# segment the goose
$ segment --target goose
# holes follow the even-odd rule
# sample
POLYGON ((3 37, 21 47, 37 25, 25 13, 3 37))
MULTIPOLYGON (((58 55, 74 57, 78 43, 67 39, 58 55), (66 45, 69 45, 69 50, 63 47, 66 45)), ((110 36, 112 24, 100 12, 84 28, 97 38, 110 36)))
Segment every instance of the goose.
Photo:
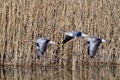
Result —
POLYGON ((66 36, 62 42, 64 44, 74 38, 77 38, 75 39, 79 38, 83 38, 89 36, 87 34, 83 34, 82 32, 71 30, 73 31, 68 32, 64 32, 62 31, 60 32, 66 34, 66 36))
POLYGON ((36 43, 36 50, 37 56, 38 58, 42 57, 46 50, 47 50, 47 46, 51 44, 56 44, 56 43, 50 40, 43 37, 36 40, 34 40, 32 41, 36 43))
POLYGON ((107 42, 107 41, 101 38, 93 37, 88 37, 84 39, 87 40, 87 44, 88 48, 87 47, 88 54, 92 59, 96 54, 97 50, 101 43, 107 42))

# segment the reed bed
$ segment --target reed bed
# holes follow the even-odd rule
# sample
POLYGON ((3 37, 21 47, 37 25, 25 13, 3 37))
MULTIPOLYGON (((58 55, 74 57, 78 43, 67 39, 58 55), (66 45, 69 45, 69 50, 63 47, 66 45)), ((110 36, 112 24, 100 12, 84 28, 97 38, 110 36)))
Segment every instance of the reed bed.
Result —
POLYGON ((119 64, 120 62, 120 35, 120 1, 118 0, 1 0, 0 3, 0 27, 1 25, 0 34, 0 63, 5 65, 21 65, 25 66, 32 65, 52 65, 56 64, 60 65, 64 65, 64 66, 68 64, 72 65, 72 61, 73 55, 77 55, 76 59, 76 63, 80 63, 85 64, 83 63, 93 64, 98 62, 107 63, 111 63, 113 62, 119 64), (87 47, 84 40, 74 41, 69 42, 64 45, 64 47, 61 43, 65 35, 56 33, 56 31, 61 28, 65 31, 76 30, 90 35, 91 36, 95 36, 103 38, 109 41, 110 42, 100 45, 100 46, 96 56, 92 59, 87 55, 87 47), (48 50, 45 53, 43 57, 39 60, 36 55, 35 50, 35 43, 29 42, 25 42, 25 40, 36 39, 40 37, 45 37, 54 41, 58 43, 57 47, 56 45, 49 46, 48 50))

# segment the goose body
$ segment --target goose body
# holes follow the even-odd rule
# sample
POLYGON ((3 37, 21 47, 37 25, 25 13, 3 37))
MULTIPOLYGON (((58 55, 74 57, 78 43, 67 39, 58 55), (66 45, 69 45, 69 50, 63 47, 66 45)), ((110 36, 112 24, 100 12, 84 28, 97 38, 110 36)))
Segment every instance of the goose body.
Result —
POLYGON ((43 54, 44 54, 47 49, 47 46, 50 44, 56 44, 56 43, 48 39, 44 38, 40 38, 34 42, 36 42, 36 51, 39 59, 43 54))
POLYGON ((88 54, 92 59, 96 54, 97 50, 101 43, 105 42, 107 41, 101 38, 91 37, 89 37, 88 39, 87 37, 87 41, 88 49, 87 47, 88 54))

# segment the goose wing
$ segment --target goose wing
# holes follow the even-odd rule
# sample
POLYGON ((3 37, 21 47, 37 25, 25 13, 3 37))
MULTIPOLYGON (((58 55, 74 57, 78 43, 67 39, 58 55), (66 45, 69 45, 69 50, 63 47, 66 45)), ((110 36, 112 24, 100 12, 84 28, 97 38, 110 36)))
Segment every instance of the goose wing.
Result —
POLYGON ((62 43, 64 44, 65 43, 69 41, 74 38, 75 37, 73 37, 66 35, 66 36, 62 43))
POLYGON ((46 40, 41 47, 42 52, 44 53, 46 51, 47 47, 48 44, 50 40, 46 40))
POLYGON ((42 55, 43 55, 47 48, 47 46, 50 40, 44 39, 40 39, 38 43, 37 44, 37 53, 40 58, 42 55))
POLYGON ((94 42, 90 42, 88 46, 88 54, 92 59, 94 57, 99 46, 101 42, 102 41, 98 40, 94 42))
POLYGON ((38 58, 42 57, 43 53, 40 49, 37 49, 36 54, 37 52, 37 56, 38 58))

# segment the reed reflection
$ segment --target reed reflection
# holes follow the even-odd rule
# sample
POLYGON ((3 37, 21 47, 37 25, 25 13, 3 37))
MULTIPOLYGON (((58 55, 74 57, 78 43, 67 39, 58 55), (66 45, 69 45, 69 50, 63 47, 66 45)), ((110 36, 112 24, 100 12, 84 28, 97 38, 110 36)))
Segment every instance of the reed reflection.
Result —
POLYGON ((5 67, 0 69, 1 75, 1 80, 119 80, 120 78, 120 67, 115 65, 91 65, 93 66, 87 65, 82 65, 77 68, 75 69, 77 70, 72 70, 72 68, 61 68, 57 66, 58 67, 36 67, 26 68, 20 67, 16 68, 10 67, 5 67))

